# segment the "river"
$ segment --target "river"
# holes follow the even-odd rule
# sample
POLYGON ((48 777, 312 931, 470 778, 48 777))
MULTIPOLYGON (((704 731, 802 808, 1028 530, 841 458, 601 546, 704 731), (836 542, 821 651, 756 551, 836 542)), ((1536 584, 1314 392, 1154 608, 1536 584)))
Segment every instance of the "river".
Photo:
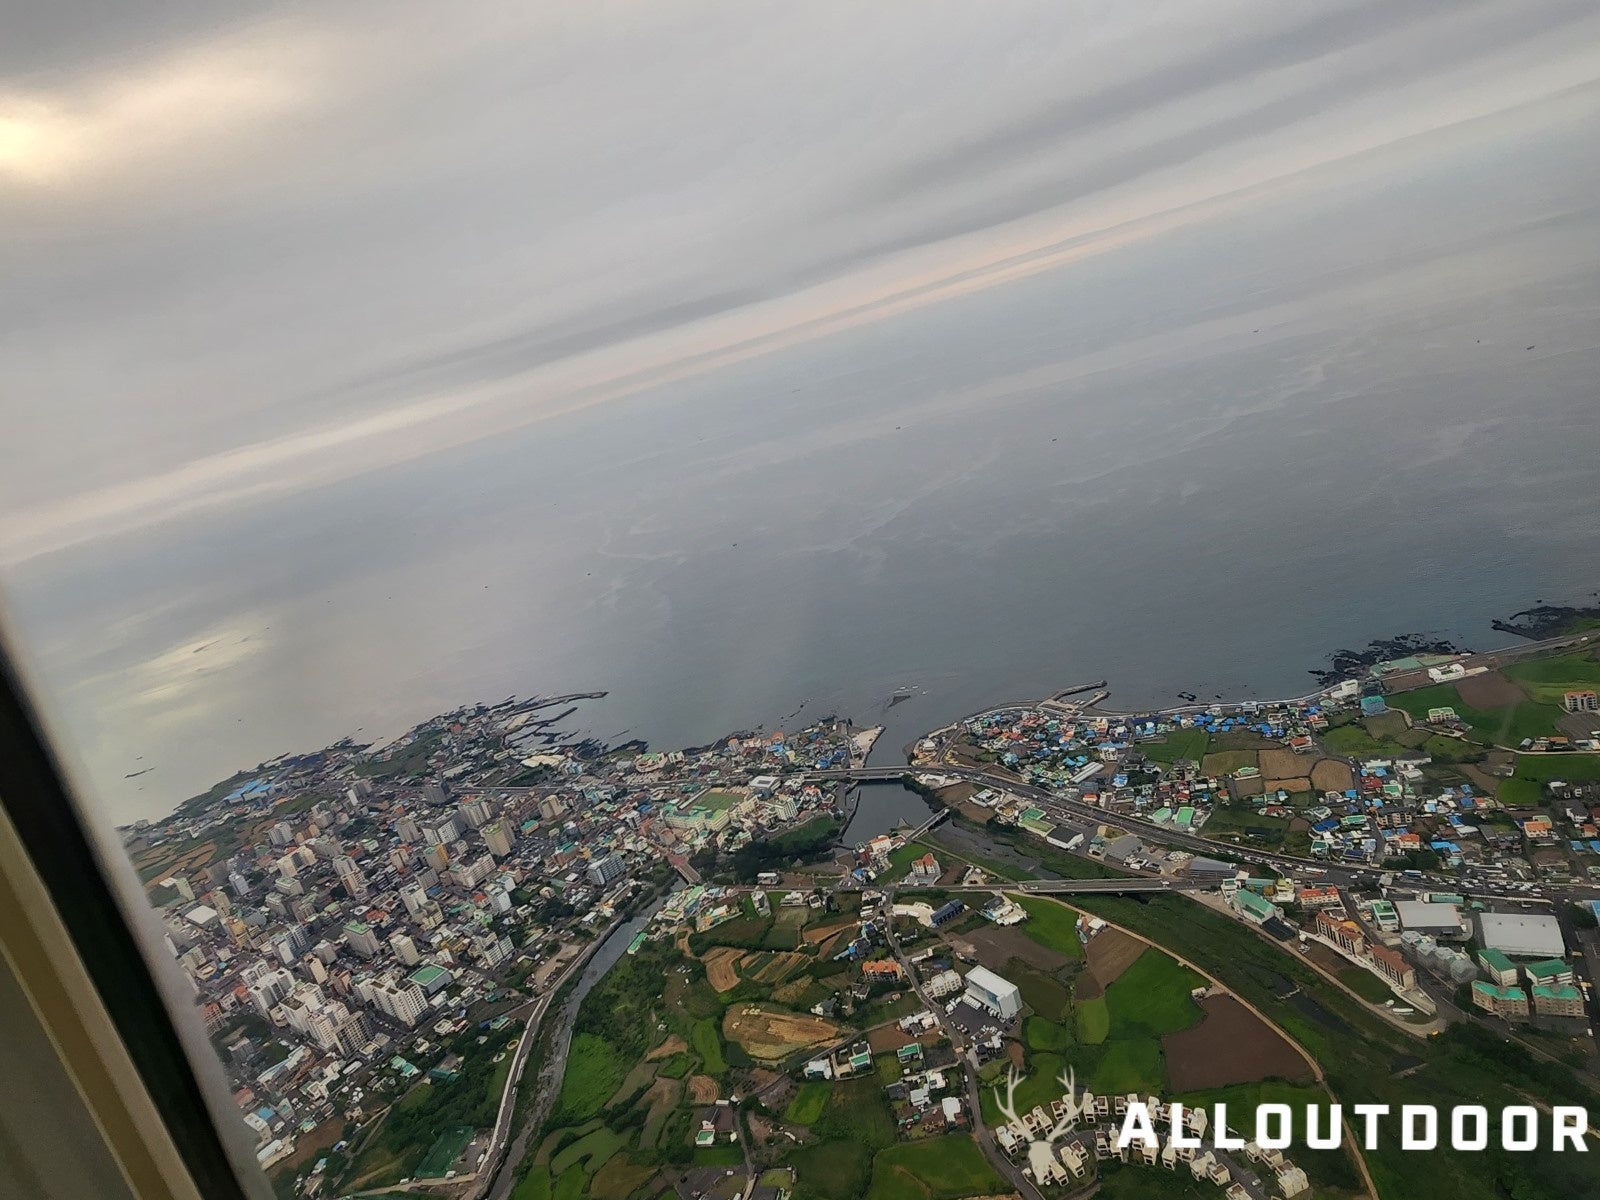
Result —
POLYGON ((935 811, 921 795, 900 783, 873 783, 859 787, 855 811, 842 836, 843 845, 852 847, 877 836, 891 833, 901 827, 916 827, 928 819, 935 811))
MULTIPOLYGON (((564 1064, 571 1023, 583 1001, 596 984, 625 954, 634 937, 646 928, 651 918, 666 901, 662 897, 611 932, 586 964, 573 991, 559 1010, 545 1013, 542 1025, 558 1019, 566 1025, 557 1041, 561 1051, 557 1057, 564 1064)), ((523 1128, 518 1132, 495 1179, 490 1195, 491 1200, 506 1200, 516 1183, 516 1168, 529 1149, 529 1141, 543 1120, 542 1112, 554 1097, 559 1086, 559 1075, 547 1083, 531 1076, 526 1068, 520 1088, 544 1086, 545 1092, 533 1111, 525 1115, 523 1128)))

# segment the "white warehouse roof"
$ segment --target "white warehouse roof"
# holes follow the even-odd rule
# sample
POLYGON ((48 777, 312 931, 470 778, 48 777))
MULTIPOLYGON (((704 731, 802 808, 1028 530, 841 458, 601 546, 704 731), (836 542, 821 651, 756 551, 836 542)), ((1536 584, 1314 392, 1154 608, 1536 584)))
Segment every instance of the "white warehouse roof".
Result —
POLYGON ((966 979, 992 995, 1001 996, 1017 992, 1016 986, 983 966, 977 964, 967 973, 966 979))
POLYGON ((1426 931, 1436 929, 1459 930, 1462 925, 1459 909, 1454 905, 1450 904, 1403 900, 1395 903, 1394 907, 1404 928, 1426 931))
POLYGON ((1485 947, 1495 949, 1511 956, 1547 958, 1561 958, 1565 956, 1565 948, 1558 920, 1554 916, 1530 914, 1500 914, 1484 912, 1478 915, 1481 942, 1485 947))

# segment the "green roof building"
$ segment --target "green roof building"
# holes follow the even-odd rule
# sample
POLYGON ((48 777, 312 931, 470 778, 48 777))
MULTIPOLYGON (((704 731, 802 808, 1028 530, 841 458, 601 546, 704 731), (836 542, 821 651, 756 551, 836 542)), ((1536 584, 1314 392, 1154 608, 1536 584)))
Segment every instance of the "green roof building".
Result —
POLYGON ((432 996, 450 984, 453 979, 451 973, 439 966, 428 964, 420 967, 410 975, 410 982, 416 984, 426 996, 432 996))

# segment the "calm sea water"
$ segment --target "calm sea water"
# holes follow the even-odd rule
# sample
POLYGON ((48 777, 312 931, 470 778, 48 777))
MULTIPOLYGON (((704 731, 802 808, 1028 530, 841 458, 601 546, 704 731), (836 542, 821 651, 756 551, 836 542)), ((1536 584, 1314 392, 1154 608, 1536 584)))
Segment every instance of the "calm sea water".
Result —
POLYGON ((1539 600, 1583 601, 1600 585, 1600 429, 1594 380, 1600 377, 1598 162, 1572 160, 1570 128, 1508 148, 1517 170, 1473 174, 1470 164, 1406 178, 1406 204, 1330 190, 1290 213, 1146 242, 414 462, 296 495, 187 515, 148 532, 27 562, 8 580, 15 617, 76 750, 117 818, 156 814, 235 769, 355 731, 381 738, 456 704, 607 688, 573 723, 602 740, 641 737, 659 747, 702 744, 737 728, 792 728, 831 713, 887 727, 873 761, 893 761, 918 734, 981 707, 1104 677, 1119 705, 1173 703, 1179 690, 1231 698, 1300 694, 1328 651, 1399 633, 1430 632, 1478 648, 1501 640, 1488 623, 1539 600), (1424 218, 1443 205, 1455 215, 1447 238, 1424 218))

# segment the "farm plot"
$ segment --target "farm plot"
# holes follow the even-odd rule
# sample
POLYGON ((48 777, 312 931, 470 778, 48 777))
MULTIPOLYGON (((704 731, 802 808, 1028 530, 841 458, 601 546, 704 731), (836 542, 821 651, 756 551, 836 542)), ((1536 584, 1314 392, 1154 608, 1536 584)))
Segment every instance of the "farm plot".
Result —
POLYGON ((848 931, 853 931, 859 923, 857 918, 852 917, 806 928, 802 935, 804 941, 811 944, 821 944, 831 938, 848 931))
MULTIPOLYGON (((1148 948, 1145 942, 1119 929, 1105 928, 1091 938, 1086 947, 1089 968, 1102 989, 1115 982, 1148 948)), ((1083 990, 1080 984, 1080 995, 1083 990)))
POLYGON ((1214 777, 1227 776, 1241 769, 1258 766, 1257 752, 1253 750, 1223 750, 1207 754, 1202 763, 1202 772, 1206 775, 1214 777))
POLYGON ((1048 971, 1055 971, 1067 965, 1070 960, 1067 955, 1043 945, 1023 931, 1024 926, 1000 927, 986 925, 967 934, 950 935, 947 939, 958 952, 976 960, 993 970, 999 971, 1004 963, 1012 959, 1020 959, 1048 971))
POLYGON ((723 1033, 728 1040, 738 1043, 754 1058, 778 1062, 798 1050, 832 1043, 841 1035, 841 1027, 830 1021, 810 1014, 795 1013, 758 1004, 731 1007, 724 1016, 723 1033))
POLYGON ((1111 1014, 1114 1028, 1124 1025, 1138 1026, 1155 1034, 1171 1033, 1192 1026, 1202 1014, 1191 994, 1191 989, 1205 985, 1205 979, 1159 950, 1148 948, 1106 990, 1106 1001, 1111 1014))
POLYGON ((1074 959, 1083 957, 1083 945, 1078 934, 1078 911, 1052 898, 1012 895, 1011 899, 1020 905, 1029 915, 1029 920, 1019 929, 1030 939, 1041 947, 1074 959))
POLYGON ((1173 1091, 1183 1092, 1275 1078, 1299 1082, 1309 1081, 1314 1077, 1304 1059, 1277 1031, 1269 1026, 1231 995, 1207 996, 1199 1002, 1205 1017, 1189 1028, 1163 1036, 1162 1044, 1173 1091))
POLYGON ((746 971, 746 977, 757 983, 770 986, 780 984, 813 961, 812 957, 796 952, 781 952, 772 954, 762 966, 752 974, 746 971))
POLYGON ((1471 676, 1456 682, 1456 691, 1462 702, 1473 709, 1487 710, 1509 707, 1523 702, 1529 698, 1518 685, 1499 671, 1493 671, 1471 676))
POLYGON ((1318 792, 1338 791, 1342 792, 1355 786, 1353 772, 1348 765, 1333 759, 1324 758, 1317 761, 1310 771, 1310 778, 1313 786, 1318 792))
POLYGON ((1297 754, 1292 750, 1282 747, 1259 751, 1259 767, 1262 776, 1269 780, 1291 778, 1306 775, 1310 761, 1309 755, 1297 754))
POLYGON ((705 964, 708 982, 720 994, 731 990, 739 984, 737 963, 744 955, 744 951, 731 947, 716 947, 707 951, 702 960, 705 964))

